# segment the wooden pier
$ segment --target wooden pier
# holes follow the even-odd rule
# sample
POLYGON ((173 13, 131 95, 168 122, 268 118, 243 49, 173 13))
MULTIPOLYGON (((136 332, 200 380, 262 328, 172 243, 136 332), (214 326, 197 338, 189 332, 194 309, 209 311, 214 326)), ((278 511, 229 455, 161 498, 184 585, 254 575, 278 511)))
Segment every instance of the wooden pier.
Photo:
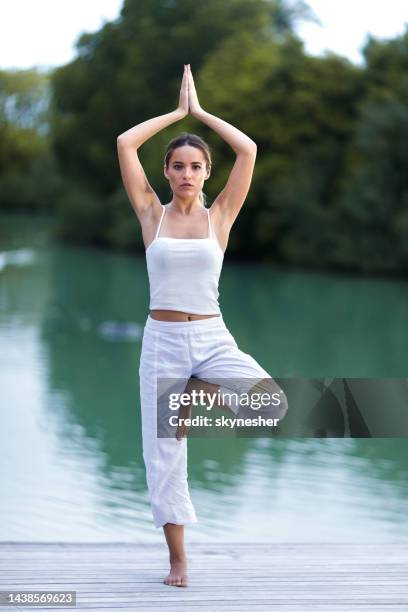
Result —
POLYGON ((167 551, 165 544, 125 543, 90 544, 78 543, 24 543, 2 542, 0 546, 0 590, 28 591, 43 590, 60 591, 75 590, 77 599, 75 607, 0 605, 0 611, 55 609, 69 610, 88 609, 104 612, 113 611, 179 612, 195 610, 201 612, 237 611, 344 612, 387 612, 408 610, 408 545, 304 543, 295 544, 201 543, 187 543, 189 561, 189 586, 185 588, 163 585, 162 580, 168 572, 167 551))

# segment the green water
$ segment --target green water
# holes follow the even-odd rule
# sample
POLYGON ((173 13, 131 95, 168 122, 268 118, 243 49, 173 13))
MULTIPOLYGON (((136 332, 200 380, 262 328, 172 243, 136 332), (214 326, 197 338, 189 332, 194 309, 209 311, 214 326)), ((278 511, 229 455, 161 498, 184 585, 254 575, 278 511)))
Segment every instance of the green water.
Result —
MULTIPOLYGON (((48 224, 44 220, 6 215, 0 216, 0 442, 1 464, 0 541, 162 541, 162 530, 154 528, 148 504, 141 444, 138 368, 142 333, 148 310, 148 283, 144 257, 57 244, 49 240, 48 224), (129 335, 122 337, 111 336, 110 322, 127 322, 129 335)), ((233 439, 189 439, 189 483, 199 522, 185 530, 187 540, 382 542, 407 542, 408 454, 406 439, 233 439)), ((241 349, 253 355, 273 376, 335 377, 405 377, 408 369, 408 338, 407 325, 408 283, 389 279, 378 280, 281 270, 232 262, 227 251, 220 283, 220 302, 225 320, 241 349)))

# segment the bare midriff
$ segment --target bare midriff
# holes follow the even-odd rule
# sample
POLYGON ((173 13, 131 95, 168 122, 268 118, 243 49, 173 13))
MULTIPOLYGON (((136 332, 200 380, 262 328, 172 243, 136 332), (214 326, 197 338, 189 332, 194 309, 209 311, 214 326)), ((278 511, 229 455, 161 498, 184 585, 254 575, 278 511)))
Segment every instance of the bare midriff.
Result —
POLYGON ((180 322, 185 321, 190 321, 209 318, 221 316, 218 314, 200 315, 198 314, 188 313, 180 311, 164 310, 150 310, 149 313, 152 318, 157 320, 166 321, 180 322))

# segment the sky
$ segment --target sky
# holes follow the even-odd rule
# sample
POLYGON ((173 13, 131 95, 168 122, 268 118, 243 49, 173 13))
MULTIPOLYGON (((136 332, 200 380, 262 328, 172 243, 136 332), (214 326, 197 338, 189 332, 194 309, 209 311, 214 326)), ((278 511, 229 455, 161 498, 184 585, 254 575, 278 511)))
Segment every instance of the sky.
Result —
MULTIPOLYGON (((37 67, 46 68, 65 64, 75 57, 75 41, 83 31, 92 32, 99 29, 105 21, 113 20, 118 16, 124 0, 0 0, 0 68, 4 69, 37 67)), ((408 24, 408 0, 308 0, 307 3, 314 12, 321 25, 310 23, 299 24, 296 28, 298 35, 304 40, 306 51, 314 55, 322 55, 326 49, 331 50, 350 59, 354 63, 361 64, 363 60, 360 52, 368 33, 382 39, 392 38, 403 32, 408 24)))

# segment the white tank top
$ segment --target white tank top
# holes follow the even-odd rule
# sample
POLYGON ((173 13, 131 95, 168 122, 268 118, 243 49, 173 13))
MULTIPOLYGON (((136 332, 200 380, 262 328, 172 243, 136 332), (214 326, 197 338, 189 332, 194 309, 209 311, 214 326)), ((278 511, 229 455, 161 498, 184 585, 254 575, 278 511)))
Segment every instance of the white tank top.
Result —
POLYGON ((163 206, 162 214, 155 237, 146 250, 146 258, 150 289, 150 299, 149 310, 160 309, 181 311, 196 314, 220 314, 218 299, 219 295, 218 288, 224 255, 217 238, 213 235, 210 218, 209 209, 207 209, 209 233, 208 238, 176 238, 159 236, 160 229, 166 208, 163 206))

